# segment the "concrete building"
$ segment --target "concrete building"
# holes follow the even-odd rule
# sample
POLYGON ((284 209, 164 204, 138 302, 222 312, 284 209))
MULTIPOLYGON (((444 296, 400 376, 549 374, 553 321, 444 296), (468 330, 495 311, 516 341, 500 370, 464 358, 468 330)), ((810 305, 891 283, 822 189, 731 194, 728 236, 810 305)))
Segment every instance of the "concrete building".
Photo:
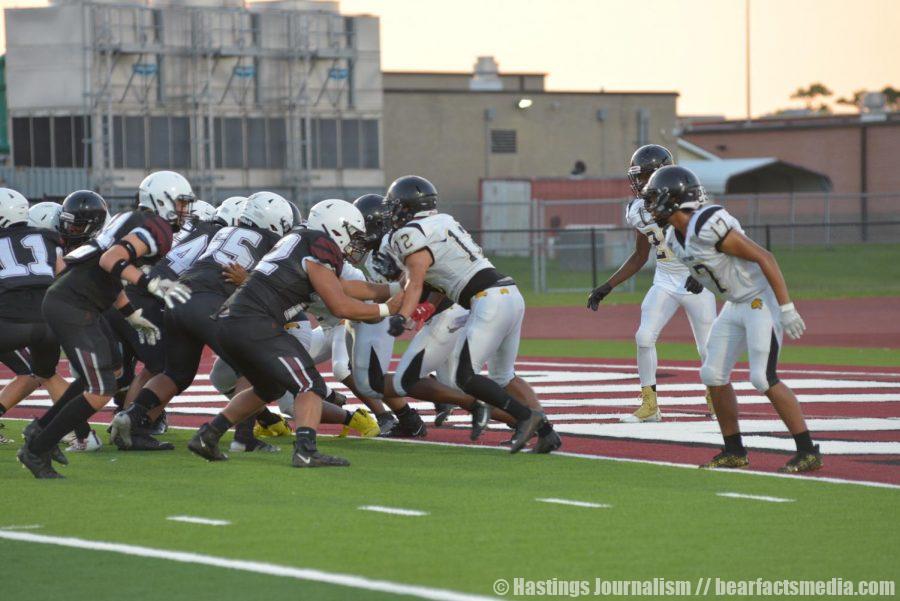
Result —
POLYGON ((374 17, 339 15, 337 2, 294 0, 247 3, 237 0, 55 0, 48 7, 6 10, 6 82, 14 169, 3 172, 4 179, 31 195, 62 195, 77 185, 94 188, 108 195, 130 195, 148 171, 169 168, 186 173, 202 197, 216 201, 233 194, 268 189, 305 202, 335 195, 349 197, 383 186, 381 135, 382 97, 378 19, 374 17))
POLYGON ((480 57, 474 72, 456 73, 415 72, 383 72, 384 98, 384 169, 387 182, 408 172, 423 175, 434 181, 444 202, 454 205, 453 212, 473 228, 477 222, 480 178, 552 177, 598 177, 622 177, 634 148, 649 142, 675 147, 676 92, 561 92, 545 90, 543 73, 500 73, 492 57, 480 57))

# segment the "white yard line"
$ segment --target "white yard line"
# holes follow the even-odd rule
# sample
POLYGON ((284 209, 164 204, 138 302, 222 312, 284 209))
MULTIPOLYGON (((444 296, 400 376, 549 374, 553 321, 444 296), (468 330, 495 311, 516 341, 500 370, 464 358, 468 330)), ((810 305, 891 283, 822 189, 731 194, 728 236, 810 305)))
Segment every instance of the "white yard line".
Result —
POLYGON ((231 524, 231 522, 227 520, 212 519, 194 516, 177 515, 173 516, 169 516, 165 519, 172 521, 204 525, 215 526, 226 526, 231 524))
POLYGON ((27 525, 18 525, 0 526, 0 530, 5 530, 9 531, 14 530, 34 530, 42 528, 42 525, 38 524, 29 524, 27 525))
POLYGON ((374 505, 364 505, 357 508, 360 510, 405 516, 425 516, 430 514, 424 511, 408 509, 387 507, 374 505))
POLYGON ((539 502, 572 506, 586 508, 611 508, 612 506, 608 504, 602 504, 580 501, 555 498, 536 498, 535 500, 539 502))
POLYGON ((784 503, 795 502, 795 499, 756 495, 752 495, 730 492, 719 492, 716 496, 731 498, 756 500, 761 501, 777 503, 784 503))
POLYGON ((196 553, 74 538, 40 535, 21 532, 0 531, 0 539, 19 541, 106 552, 178 562, 295 579, 303 581, 318 582, 357 589, 409 596, 436 601, 484 601, 494 598, 443 589, 378 580, 347 574, 254 561, 234 559, 196 553))

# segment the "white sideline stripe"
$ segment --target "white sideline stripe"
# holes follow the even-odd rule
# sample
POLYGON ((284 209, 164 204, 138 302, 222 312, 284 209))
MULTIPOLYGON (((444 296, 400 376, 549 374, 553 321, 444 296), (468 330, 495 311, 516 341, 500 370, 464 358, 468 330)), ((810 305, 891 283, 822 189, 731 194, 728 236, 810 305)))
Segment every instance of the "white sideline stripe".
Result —
POLYGON ((747 499, 779 503, 795 502, 795 499, 756 495, 752 495, 730 492, 719 492, 717 496, 730 498, 747 499))
POLYGON ((357 508, 360 510, 383 513, 395 515, 410 516, 424 516, 429 515, 428 512, 417 510, 395 508, 373 505, 364 505, 357 508))
MULTIPOLYGON (((827 370, 823 370, 783 367, 779 366, 779 372, 785 372, 814 375, 844 375, 867 376, 881 376, 896 377, 900 375, 896 372, 874 372, 864 371, 865 367, 860 367, 860 371, 827 370)), ((543 367, 593 368, 620 369, 618 370, 633 368, 631 365, 625 364, 593 363, 573 363, 538 361, 516 361, 516 365, 543 367)), ((661 370, 686 371, 699 371, 699 359, 697 367, 669 365, 662 362, 657 369, 661 370)), ((749 373, 749 368, 735 368, 733 372, 749 373)))
POLYGON ((4 526, 0 527, 0 530, 33 530, 42 528, 42 525, 38 524, 29 524, 27 525, 14 525, 4 526))
POLYGON ((589 502, 571 500, 555 498, 535 498, 536 501, 540 502, 565 505, 588 508, 611 508, 612 506, 608 504, 601 504, 589 502))
POLYGON ((357 576, 248 560, 231 559, 196 553, 66 537, 49 536, 20 532, 0 531, 0 538, 4 539, 115 553, 126 555, 166 560, 182 563, 204 565, 234 570, 329 584, 359 589, 411 596, 436 601, 487 601, 495 598, 443 589, 378 580, 357 576))
POLYGON ((172 521, 206 525, 215 526, 224 526, 229 525, 232 523, 227 520, 223 520, 213 519, 191 516, 175 515, 177 516, 169 516, 165 519, 172 521))

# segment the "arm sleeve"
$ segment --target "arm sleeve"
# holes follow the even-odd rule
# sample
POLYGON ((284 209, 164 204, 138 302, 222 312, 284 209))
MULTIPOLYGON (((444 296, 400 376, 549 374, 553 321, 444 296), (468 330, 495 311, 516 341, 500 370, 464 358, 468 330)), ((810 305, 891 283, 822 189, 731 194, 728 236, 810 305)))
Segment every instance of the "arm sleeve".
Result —
POLYGON ((410 255, 428 247, 427 238, 420 227, 405 227, 396 231, 392 234, 390 247, 394 255, 403 260, 410 255))

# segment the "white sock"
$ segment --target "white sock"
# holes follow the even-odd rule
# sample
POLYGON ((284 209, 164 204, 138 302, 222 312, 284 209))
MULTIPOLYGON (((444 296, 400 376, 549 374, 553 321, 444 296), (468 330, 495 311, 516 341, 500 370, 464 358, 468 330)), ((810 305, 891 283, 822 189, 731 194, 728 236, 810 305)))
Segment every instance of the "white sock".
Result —
POLYGON ((655 345, 651 346, 638 346, 637 355, 638 370, 641 387, 651 386, 656 385, 657 355, 655 345))

